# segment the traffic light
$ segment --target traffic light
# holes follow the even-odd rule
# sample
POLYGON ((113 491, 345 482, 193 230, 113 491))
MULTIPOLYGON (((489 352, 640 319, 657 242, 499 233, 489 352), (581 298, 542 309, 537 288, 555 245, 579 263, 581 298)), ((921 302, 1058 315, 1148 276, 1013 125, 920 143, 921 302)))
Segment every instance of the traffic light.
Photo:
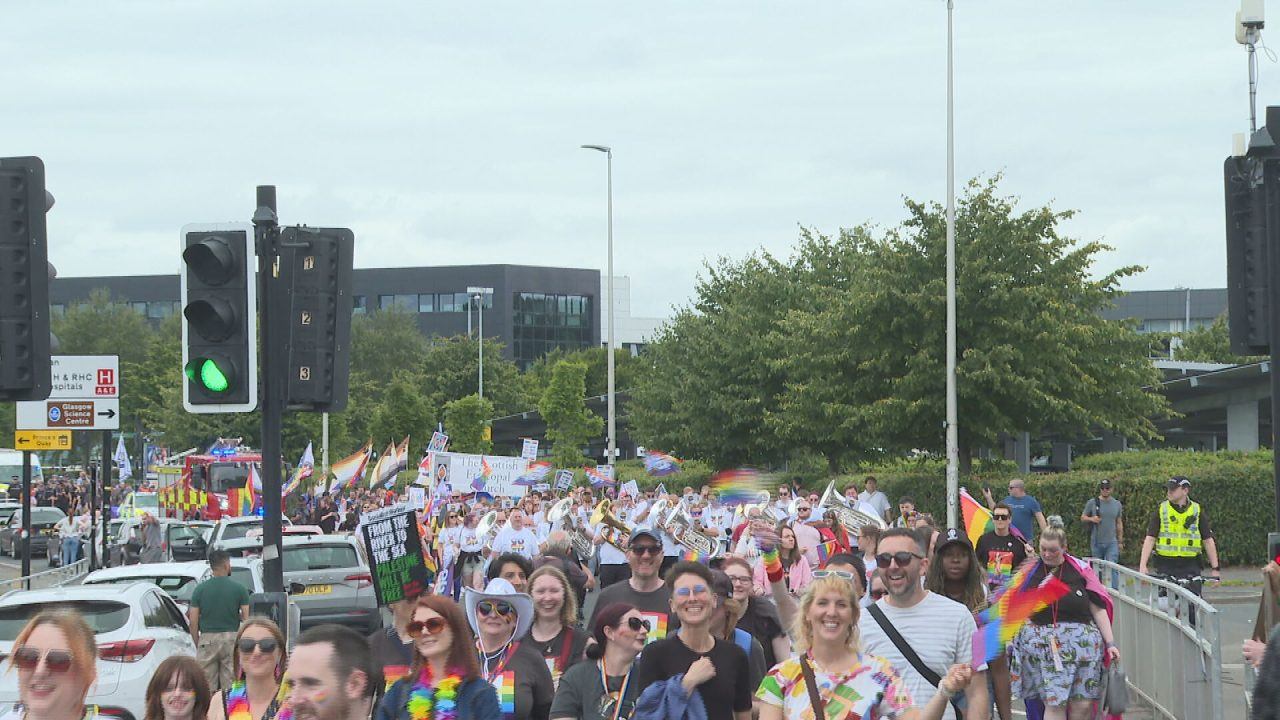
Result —
POLYGON ((1227 253, 1229 338, 1232 352, 1241 355, 1270 355, 1269 297, 1266 194, 1260 173, 1254 170, 1262 164, 1252 158, 1232 157, 1226 160, 1224 166, 1227 253))
POLYGON ((51 387, 49 283, 46 213, 52 205, 52 196, 45 191, 44 165, 39 157, 0 158, 0 401, 42 400, 48 397, 51 387))
POLYGON ((181 236, 183 267, 180 275, 183 319, 182 327, 184 384, 183 405, 189 413, 251 412, 258 404, 257 341, 257 318, 254 239, 253 227, 247 223, 222 224, 192 224, 184 227, 181 236))
POLYGON ((351 230, 343 228, 288 227, 281 230, 281 282, 289 291, 287 334, 288 375, 286 405, 290 409, 317 412, 335 412, 344 409, 347 403, 350 348, 350 329, 353 306, 352 283, 354 236, 351 230))

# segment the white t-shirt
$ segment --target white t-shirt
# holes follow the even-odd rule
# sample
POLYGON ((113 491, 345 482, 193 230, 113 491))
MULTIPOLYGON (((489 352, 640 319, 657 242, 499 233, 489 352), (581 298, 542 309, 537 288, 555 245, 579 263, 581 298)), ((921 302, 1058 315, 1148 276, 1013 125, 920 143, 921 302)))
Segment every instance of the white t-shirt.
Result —
POLYGON ((460 548, 462 552, 477 553, 482 551, 484 547, 481 538, 475 528, 468 528, 464 526, 459 526, 459 533, 458 535, 460 548))
POLYGON ((859 501, 871 506, 876 509, 880 517, 884 517, 889 513, 892 508, 886 495, 881 491, 877 490, 873 495, 864 490, 858 494, 859 501))
POLYGON ((518 531, 505 526, 497 535, 493 544, 493 555, 497 555, 509 552, 520 554, 531 560, 539 553, 539 541, 536 533, 526 527, 518 531))
MULTIPOLYGON (((628 563, 624 552, 607 541, 597 545, 597 561, 599 565, 619 565, 628 563)), ((593 533, 599 533, 604 526, 602 523, 591 528, 593 533)), ((619 533, 615 529, 614 534, 618 541, 625 544, 627 538, 618 537, 619 533)))
MULTIPOLYGON (((927 592, 924 599, 910 608, 895 608, 884 599, 876 603, 928 668, 944 678, 950 666, 959 663, 971 663, 973 658, 972 640, 976 625, 970 612, 962 605, 936 593, 927 592)), ((863 612, 858 623, 864 652, 886 658, 904 678, 918 706, 923 706, 936 692, 936 686, 930 683, 912 667, 869 612, 863 612)), ((942 717, 952 720, 956 717, 949 703, 942 717)), ((975 671, 984 671, 987 665, 974 666, 975 671)))
POLYGON ((457 557, 459 550, 461 530, 462 526, 455 526, 453 527, 447 527, 439 531, 439 543, 442 550, 442 555, 446 563, 457 557))

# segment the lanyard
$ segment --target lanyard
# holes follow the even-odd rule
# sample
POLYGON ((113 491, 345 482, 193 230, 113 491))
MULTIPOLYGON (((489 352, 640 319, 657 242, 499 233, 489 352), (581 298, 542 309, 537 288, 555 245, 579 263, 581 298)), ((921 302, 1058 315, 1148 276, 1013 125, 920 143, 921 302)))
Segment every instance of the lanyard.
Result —
POLYGON ((489 667, 489 663, 491 659, 484 651, 481 641, 477 638, 476 646, 481 656, 483 663, 484 676, 487 682, 491 684, 495 678, 501 675, 520 642, 510 643, 502 654, 501 662, 491 671, 489 667))
MULTIPOLYGON (((634 661, 632 666, 624 677, 615 706, 614 712, 611 720, 618 720, 620 716, 623 704, 629 685, 630 678, 634 667, 634 661)), ((603 655, 600 660, 600 667, 602 686, 603 691, 607 696, 608 690, 606 663, 603 655)))

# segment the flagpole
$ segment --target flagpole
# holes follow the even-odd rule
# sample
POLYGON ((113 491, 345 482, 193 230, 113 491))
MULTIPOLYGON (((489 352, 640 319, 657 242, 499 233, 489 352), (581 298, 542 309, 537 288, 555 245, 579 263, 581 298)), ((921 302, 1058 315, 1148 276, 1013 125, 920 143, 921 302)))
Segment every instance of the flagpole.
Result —
POLYGON ((327 479, 329 468, 329 413, 325 411, 322 415, 322 470, 321 477, 327 479))

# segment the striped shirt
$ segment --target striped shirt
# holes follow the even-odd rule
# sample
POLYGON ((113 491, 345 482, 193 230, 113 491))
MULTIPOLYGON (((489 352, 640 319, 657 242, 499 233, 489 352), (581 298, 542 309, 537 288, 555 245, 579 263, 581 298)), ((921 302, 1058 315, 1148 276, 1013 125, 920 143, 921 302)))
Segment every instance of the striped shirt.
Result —
MULTIPOLYGON (((928 668, 944 678, 951 665, 972 662, 972 639, 976 626, 972 616, 964 606, 939 594, 926 592, 925 598, 914 606, 907 608, 892 607, 884 598, 876 603, 928 668)), ((918 707, 923 707, 936 692, 936 687, 917 672, 889 638, 869 612, 862 612, 859 623, 863 652, 881 657, 889 661, 902 677, 918 707)), ((955 714, 949 703, 943 716, 947 720, 954 720, 955 714)), ((987 669, 985 665, 974 667, 975 672, 987 669)))

